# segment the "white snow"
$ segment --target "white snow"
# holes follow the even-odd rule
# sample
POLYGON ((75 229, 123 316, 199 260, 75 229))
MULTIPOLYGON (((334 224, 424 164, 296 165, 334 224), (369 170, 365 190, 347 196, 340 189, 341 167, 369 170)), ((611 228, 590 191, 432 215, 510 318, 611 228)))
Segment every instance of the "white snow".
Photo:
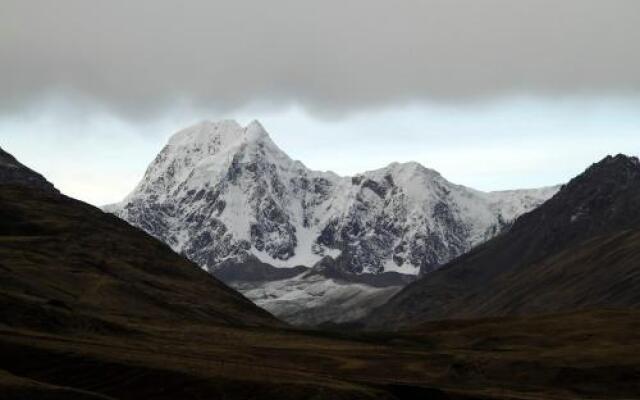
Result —
POLYGON ((411 275, 417 275, 419 272, 419 267, 413 265, 409 263, 404 263, 400 266, 396 264, 393 260, 389 259, 384 261, 384 272, 397 272, 402 274, 411 275))
POLYGON ((560 188, 560 184, 554 186, 544 187, 536 189, 527 189, 515 190, 495 191, 486 193, 493 209, 501 213, 505 220, 512 220, 521 215, 533 209, 542 202, 556 194, 560 188))

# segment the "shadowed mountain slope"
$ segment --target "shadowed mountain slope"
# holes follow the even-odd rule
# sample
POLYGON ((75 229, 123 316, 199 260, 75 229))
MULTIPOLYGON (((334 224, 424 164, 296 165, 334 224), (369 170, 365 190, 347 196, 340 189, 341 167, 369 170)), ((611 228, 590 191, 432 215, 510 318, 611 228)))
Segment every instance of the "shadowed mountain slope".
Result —
POLYGON ((593 165, 566 185, 552 198, 538 208, 518 218, 510 230, 449 263, 441 269, 408 286, 372 314, 368 322, 369 327, 394 327, 411 325, 428 320, 555 312, 597 307, 640 307, 640 174, 640 164, 637 158, 618 155, 608 157, 593 165))
POLYGON ((58 192, 51 183, 50 183, 41 175, 30 169, 19 162, 10 154, 0 148, 0 184, 18 184, 16 185, 31 187, 51 192, 58 192))
POLYGON ((40 176, 23 167, 20 174, 6 172, 17 169, 12 166, 0 165, 0 315, 6 324, 43 325, 50 328, 66 323, 82 323, 95 319, 159 319, 173 321, 198 321, 241 325, 272 326, 281 325, 276 319, 190 262, 172 251, 169 247, 114 216, 81 202, 61 195, 40 176))

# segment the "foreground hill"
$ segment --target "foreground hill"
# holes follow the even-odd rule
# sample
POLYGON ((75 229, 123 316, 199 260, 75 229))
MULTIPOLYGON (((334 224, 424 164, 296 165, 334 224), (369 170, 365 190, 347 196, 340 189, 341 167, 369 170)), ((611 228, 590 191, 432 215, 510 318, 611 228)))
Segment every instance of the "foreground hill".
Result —
POLYGON ((439 270, 408 286, 372 315, 367 323, 372 327, 413 325, 422 321, 438 319, 515 315, 524 315, 594 308, 640 308, 640 163, 637 158, 619 155, 603 159, 569 182, 551 199, 535 210, 518 218, 510 230, 453 261, 439 270))
POLYGON ((65 323, 90 323, 95 318, 102 320, 112 318, 162 319, 176 321, 201 321, 242 325, 275 326, 279 324, 276 319, 190 262, 175 253, 167 246, 114 216, 81 202, 61 195, 48 183, 31 184, 42 178, 26 168, 0 165, 0 180, 8 167, 16 175, 20 172, 24 180, 11 179, 0 182, 0 300, 2 304, 0 315, 5 323, 56 327, 65 323))
POLYGON ((58 193, 57 189, 41 175, 25 166, 9 153, 0 148, 0 184, 7 185, 11 184, 35 188, 48 192, 58 193))
POLYGON ((206 121, 176 133, 148 168, 140 183, 125 200, 106 209, 163 241, 276 315, 296 324, 313 324, 326 321, 340 322, 360 317, 373 306, 379 305, 417 275, 429 273, 445 262, 493 236, 520 214, 534 208, 555 193, 557 187, 485 193, 449 182, 437 172, 414 162, 398 163, 351 177, 342 177, 330 172, 313 171, 291 158, 277 146, 257 121, 243 127, 233 121, 212 122, 206 121), (340 271, 340 279, 324 274, 328 262, 335 264, 330 269, 340 271), (362 310, 355 313, 340 305, 346 297, 352 299, 350 308, 362 310), (376 276, 376 285, 364 284, 363 276, 376 276), (315 270, 309 275, 301 276, 300 267, 315 270))
POLYGON ((289 329, 151 237, 83 203, 40 188, 15 186, 0 185, 0 399, 271 399, 434 399, 438 400, 505 399, 637 399, 640 388, 640 312, 595 311, 533 318, 430 323, 402 333, 366 334, 299 331, 289 329))

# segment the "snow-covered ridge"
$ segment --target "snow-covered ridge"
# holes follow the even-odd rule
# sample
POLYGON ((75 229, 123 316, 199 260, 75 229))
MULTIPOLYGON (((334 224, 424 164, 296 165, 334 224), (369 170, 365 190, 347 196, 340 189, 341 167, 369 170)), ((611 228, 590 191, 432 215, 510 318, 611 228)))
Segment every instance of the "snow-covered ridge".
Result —
POLYGON ((396 271, 405 274, 425 273, 493 236, 517 216, 539 205, 557 191, 557 187, 549 188, 486 193, 449 182, 438 173, 415 162, 397 163, 352 177, 342 177, 330 172, 313 171, 293 160, 277 146, 256 120, 244 128, 234 121, 209 122, 205 121, 176 133, 148 168, 142 181, 123 202, 110 206, 109 210, 167 243, 212 272, 224 260, 239 260, 252 256, 277 267, 312 266, 326 255, 336 258, 341 266, 354 274, 396 271))

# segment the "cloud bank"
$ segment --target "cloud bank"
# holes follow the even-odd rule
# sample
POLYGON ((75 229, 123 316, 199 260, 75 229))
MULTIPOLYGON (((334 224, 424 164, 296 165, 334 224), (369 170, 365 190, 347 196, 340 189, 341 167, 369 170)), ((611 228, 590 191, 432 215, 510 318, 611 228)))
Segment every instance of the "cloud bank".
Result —
POLYGON ((364 108, 418 100, 452 102, 463 102, 516 94, 551 96, 640 95, 640 0, 431 0, 413 1, 335 0, 313 1, 223 1, 114 0, 106 1, 68 0, 55 1, 3 0, 0 6, 0 113, 21 108, 49 93, 62 93, 96 101, 127 115, 142 115, 178 103, 233 111, 249 103, 282 104, 298 103, 314 113, 343 113, 364 108))

